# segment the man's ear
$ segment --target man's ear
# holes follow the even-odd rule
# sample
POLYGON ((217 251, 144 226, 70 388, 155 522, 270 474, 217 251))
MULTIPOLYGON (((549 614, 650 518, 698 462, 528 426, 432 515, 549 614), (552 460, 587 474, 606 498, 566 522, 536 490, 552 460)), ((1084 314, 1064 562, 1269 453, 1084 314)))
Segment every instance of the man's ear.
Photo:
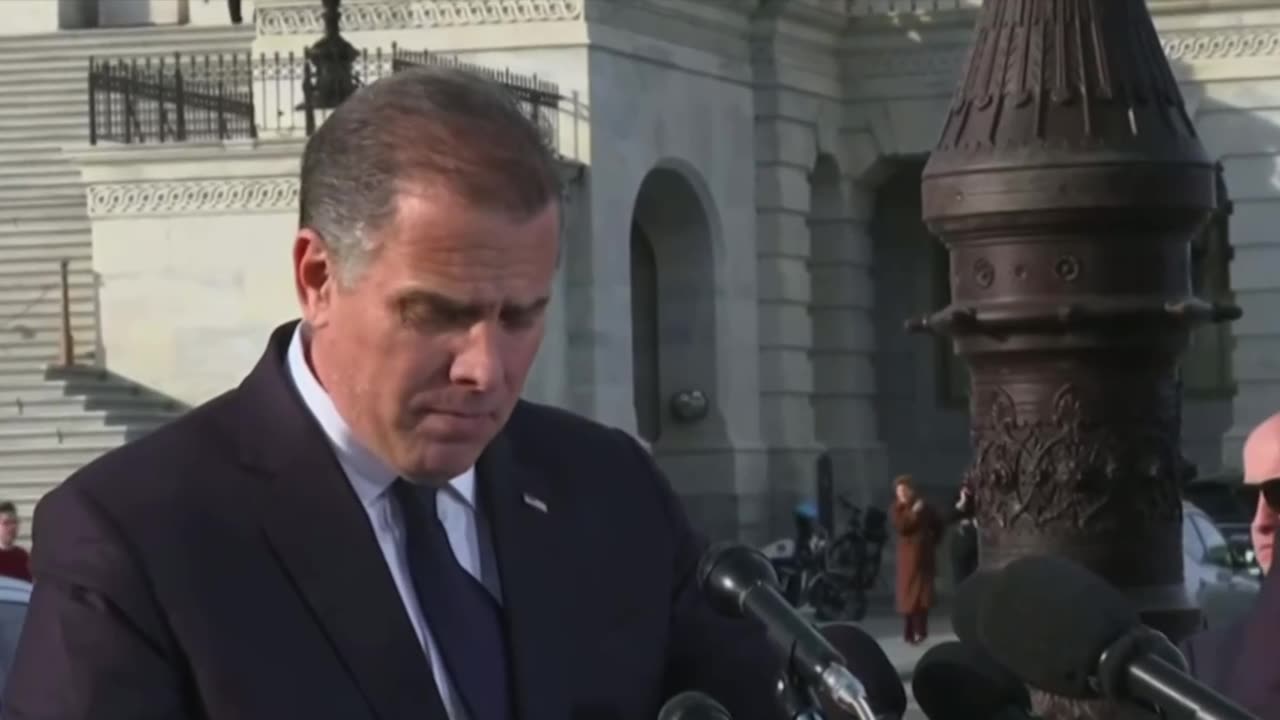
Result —
POLYGON ((293 260, 296 291, 303 319, 312 329, 326 326, 333 295, 336 291, 337 269, 334 259, 322 237, 312 229, 303 227, 298 230, 293 248, 293 260))

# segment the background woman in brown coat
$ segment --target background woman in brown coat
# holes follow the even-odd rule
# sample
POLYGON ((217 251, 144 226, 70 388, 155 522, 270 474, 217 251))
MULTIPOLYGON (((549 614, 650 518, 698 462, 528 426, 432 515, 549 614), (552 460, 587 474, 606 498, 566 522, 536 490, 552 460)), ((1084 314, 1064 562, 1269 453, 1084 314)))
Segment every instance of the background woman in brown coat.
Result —
POLYGON ((904 616, 904 639, 911 644, 918 644, 928 637, 928 614, 934 598, 935 560, 936 548, 942 526, 936 513, 914 490, 911 476, 903 475, 894 480, 896 499, 892 506, 891 519, 898 536, 897 553, 897 578, 896 587, 897 611, 904 616))

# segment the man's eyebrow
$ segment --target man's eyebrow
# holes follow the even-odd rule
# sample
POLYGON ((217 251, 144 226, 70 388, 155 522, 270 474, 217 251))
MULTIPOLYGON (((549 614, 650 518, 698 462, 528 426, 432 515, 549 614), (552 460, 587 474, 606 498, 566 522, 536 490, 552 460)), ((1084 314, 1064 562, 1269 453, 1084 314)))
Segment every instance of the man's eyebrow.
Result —
MULTIPOLYGON (((435 291, 420 289, 408 290, 399 296, 398 300, 401 304, 414 303, 422 303, 447 312, 460 313, 481 313, 494 306, 488 303, 473 303, 457 299, 435 291)), ((505 302, 501 303, 501 309, 506 311, 525 312, 537 312, 549 305, 550 296, 544 296, 527 303, 505 302)))

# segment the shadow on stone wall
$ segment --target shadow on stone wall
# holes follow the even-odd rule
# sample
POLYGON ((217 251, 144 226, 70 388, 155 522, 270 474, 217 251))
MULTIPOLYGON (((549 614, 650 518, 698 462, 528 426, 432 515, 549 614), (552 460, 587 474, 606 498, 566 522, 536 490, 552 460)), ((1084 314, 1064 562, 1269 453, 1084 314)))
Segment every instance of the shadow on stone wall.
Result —
POLYGON ((45 374, 46 380, 62 382, 65 397, 81 399, 85 410, 102 412, 105 427, 124 428, 124 440, 128 442, 143 436, 160 426, 178 417, 189 409, 188 405, 172 397, 103 368, 78 367, 66 368, 51 367, 45 374))

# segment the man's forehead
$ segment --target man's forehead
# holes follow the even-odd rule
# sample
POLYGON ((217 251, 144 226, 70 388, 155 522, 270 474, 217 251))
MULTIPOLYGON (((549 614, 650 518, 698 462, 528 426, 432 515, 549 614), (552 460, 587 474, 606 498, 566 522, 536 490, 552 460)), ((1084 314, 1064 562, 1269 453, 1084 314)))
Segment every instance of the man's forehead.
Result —
POLYGON ((1280 415, 1275 415, 1265 421, 1252 431, 1246 441, 1243 454, 1244 482, 1248 484, 1257 484, 1273 479, 1280 478, 1280 415))

